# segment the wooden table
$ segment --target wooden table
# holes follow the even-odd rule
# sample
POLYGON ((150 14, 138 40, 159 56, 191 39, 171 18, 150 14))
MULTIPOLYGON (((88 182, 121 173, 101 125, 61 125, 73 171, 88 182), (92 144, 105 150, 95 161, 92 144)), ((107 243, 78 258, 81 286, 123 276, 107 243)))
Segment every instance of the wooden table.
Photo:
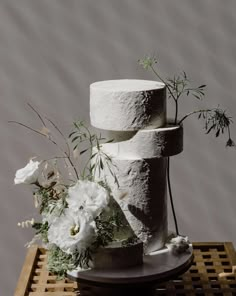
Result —
MULTIPOLYGON (((231 296, 236 295, 236 254, 232 243, 228 242, 206 243, 199 242, 193 243, 194 255, 194 262, 188 271, 174 279, 156 286, 156 295, 201 295, 214 296, 219 295, 231 296)), ((17 285, 14 296, 75 296, 79 295, 79 285, 78 283, 68 279, 57 281, 55 276, 47 271, 46 263, 47 259, 47 254, 45 249, 34 246, 29 249, 17 285)))

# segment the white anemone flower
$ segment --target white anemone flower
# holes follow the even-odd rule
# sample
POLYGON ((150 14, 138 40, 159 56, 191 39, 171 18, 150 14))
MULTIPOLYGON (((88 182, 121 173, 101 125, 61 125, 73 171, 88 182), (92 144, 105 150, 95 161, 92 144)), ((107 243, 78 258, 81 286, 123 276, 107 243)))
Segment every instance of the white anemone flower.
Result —
POLYGON ((81 252, 87 248, 93 242, 96 237, 96 225, 91 215, 90 215, 84 211, 80 211, 76 213, 67 208, 62 215, 53 221, 49 228, 48 233, 48 238, 49 244, 54 244, 58 246, 62 250, 68 254, 72 254, 75 251, 81 252))
POLYGON ((31 159, 27 165, 23 168, 16 171, 14 182, 16 184, 32 184, 36 182, 38 178, 39 174, 39 168, 40 162, 36 161, 34 161, 31 159))
POLYGON ((95 218, 108 206, 109 200, 109 195, 106 189, 97 183, 86 180, 81 181, 80 179, 75 185, 69 188, 68 192, 68 196, 67 200, 69 208, 74 211, 78 212, 78 210, 82 210, 84 209, 90 213, 95 218))

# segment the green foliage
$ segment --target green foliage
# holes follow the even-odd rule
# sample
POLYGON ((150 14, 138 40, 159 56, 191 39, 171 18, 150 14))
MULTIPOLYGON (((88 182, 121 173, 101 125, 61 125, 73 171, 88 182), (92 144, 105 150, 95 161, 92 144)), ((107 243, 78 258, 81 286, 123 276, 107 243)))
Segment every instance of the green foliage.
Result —
POLYGON ((89 154, 89 156, 81 175, 82 179, 87 179, 91 181, 94 181, 96 175, 101 176, 101 173, 106 167, 114 179, 115 183, 119 186, 117 177, 114 172, 114 165, 111 157, 104 152, 101 148, 102 143, 109 143, 114 140, 105 141, 107 140, 101 135, 92 134, 90 131, 82 121, 78 122, 74 122, 74 130, 69 134, 69 138, 73 146, 73 150, 78 149, 80 155, 87 153, 89 154))
POLYGON ((36 222, 31 226, 36 230, 35 234, 37 235, 40 234, 41 238, 44 243, 48 243, 48 237, 47 235, 49 227, 47 220, 46 222, 38 223, 40 222, 36 222))
MULTIPOLYGON (((203 118, 205 121, 205 129, 207 134, 214 131, 217 138, 220 134, 224 134, 226 129, 228 136, 226 143, 226 147, 234 147, 236 146, 234 142, 231 137, 230 124, 231 126, 232 121, 231 117, 226 114, 226 111, 219 108, 215 108, 202 110, 198 110, 191 112, 187 114, 180 120, 178 120, 179 106, 179 99, 185 95, 187 97, 190 95, 196 99, 202 100, 205 95, 205 89, 206 85, 204 84, 197 87, 190 87, 190 81, 184 71, 179 75, 175 76, 172 78, 163 79, 159 74, 156 68, 157 61, 156 57, 145 56, 145 58, 138 61, 141 66, 146 70, 151 70, 157 78, 165 84, 168 91, 168 97, 174 100, 175 108, 174 124, 178 124, 181 125, 185 119, 195 114, 198 114, 198 119, 203 118)), ((173 215, 175 223, 176 233, 179 234, 177 221, 174 207, 171 187, 170 180, 170 161, 168 157, 167 172, 167 181, 173 215)))
POLYGON ((142 59, 139 59, 138 61, 141 66, 146 70, 148 70, 152 68, 157 62, 157 58, 153 56, 152 57, 150 56, 146 56, 142 59))
POLYGON ((193 96, 199 100, 202 100, 205 94, 204 91, 206 85, 201 85, 197 87, 193 88, 194 87, 190 87, 190 80, 189 80, 185 71, 184 71, 179 75, 175 76, 172 78, 167 78, 166 83, 171 91, 172 94, 169 93, 169 96, 173 98, 174 100, 178 100, 179 98, 185 94, 186 94, 186 96, 192 95, 193 96))
POLYGON ((79 266, 83 268, 87 268, 89 267, 89 263, 92 259, 92 252, 90 248, 86 248, 83 252, 76 252, 74 255, 74 261, 76 266, 79 266))
POLYGON ((131 236, 133 237, 130 237, 124 241, 122 242, 122 246, 125 246, 123 247, 127 246, 131 246, 139 242, 140 240, 135 236, 131 236))
POLYGON ((42 187, 41 186, 37 192, 35 192, 36 196, 40 199, 40 214, 44 213, 48 213, 52 214, 55 211, 57 211, 56 215, 59 216, 63 213, 64 209, 67 207, 67 203, 66 199, 67 195, 67 189, 65 186, 64 189, 59 192, 54 188, 52 187, 46 188, 42 187))
POLYGON ((58 276, 58 278, 63 278, 66 276, 66 272, 75 269, 78 265, 82 268, 88 268, 90 260, 92 260, 91 253, 90 249, 88 248, 81 252, 76 251, 72 254, 68 254, 64 252, 58 247, 54 245, 49 248, 48 253, 48 268, 50 272, 52 272, 58 276))
POLYGON ((96 226, 97 230, 97 236, 96 240, 93 245, 95 249, 99 247, 108 245, 108 244, 114 240, 117 233, 128 226, 128 223, 121 209, 114 199, 111 196, 110 208, 108 211, 103 213, 95 219, 96 226))
POLYGON ((211 132, 211 131, 215 131, 215 136, 218 137, 220 133, 224 134, 225 129, 228 129, 229 126, 232 121, 231 117, 227 116, 226 111, 218 108, 219 109, 214 109, 209 112, 201 113, 200 112, 200 117, 202 113, 205 118, 205 123, 206 121, 205 127, 206 131, 207 129, 207 134, 211 132))
POLYGON ((235 144, 231 137, 230 126, 230 124, 234 122, 233 121, 231 117, 227 115, 226 110, 223 110, 218 107, 218 108, 209 109, 197 110, 185 115, 179 122, 180 125, 185 119, 186 119, 192 115, 197 114, 198 114, 198 119, 203 119, 204 121, 204 129, 206 130, 206 134, 212 133, 214 132, 215 133, 215 137, 218 137, 226 132, 227 132, 228 136, 226 143, 226 147, 235 147, 235 144))
POLYGON ((95 221, 97 229, 97 236, 96 240, 93 244, 94 248, 96 249, 101 246, 105 246, 112 242, 114 235, 114 224, 112 223, 110 223, 110 219, 106 220, 102 220, 101 217, 96 217, 95 221))
POLYGON ((75 260, 73 256, 64 252, 58 247, 54 245, 48 250, 48 265, 47 263, 48 269, 49 271, 57 275, 59 279, 60 278, 64 278, 66 274, 66 272, 72 270, 76 268, 75 260))
POLYGON ((207 85, 203 84, 197 87, 191 87, 190 85, 191 83, 184 70, 180 75, 176 75, 171 78, 164 79, 160 76, 155 67, 157 63, 156 57, 147 56, 143 59, 139 59, 139 64, 146 70, 151 70, 157 78, 161 80, 165 84, 168 91, 168 97, 174 100, 175 105, 175 109, 174 124, 181 124, 185 119, 194 114, 199 114, 198 118, 201 118, 205 120, 205 128, 207 135, 211 132, 215 132, 215 136, 217 137, 224 134, 227 130, 228 136, 226 143, 226 147, 235 147, 235 144, 231 137, 230 128, 232 121, 231 117, 226 114, 226 111, 219 108, 205 109, 201 110, 197 110, 185 115, 181 120, 178 120, 179 104, 179 99, 184 96, 191 96, 201 101, 205 95, 205 89, 207 85))

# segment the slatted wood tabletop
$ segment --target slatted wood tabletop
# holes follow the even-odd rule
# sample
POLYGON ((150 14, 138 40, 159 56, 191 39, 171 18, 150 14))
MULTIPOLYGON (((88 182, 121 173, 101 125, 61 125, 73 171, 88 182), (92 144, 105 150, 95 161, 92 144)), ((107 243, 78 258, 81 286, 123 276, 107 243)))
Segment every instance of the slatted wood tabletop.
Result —
MULTIPOLYGON (((187 295, 191 296, 195 295, 218 296, 222 295, 229 296, 236 295, 236 254, 233 246, 231 242, 220 243, 193 243, 194 255, 194 261, 190 269, 182 275, 173 280, 160 284, 156 288, 156 295, 187 295)), ((34 246, 29 249, 17 285, 14 296, 75 296, 79 295, 79 284, 68 279, 57 281, 57 277, 47 271, 47 254, 45 249, 34 246)))

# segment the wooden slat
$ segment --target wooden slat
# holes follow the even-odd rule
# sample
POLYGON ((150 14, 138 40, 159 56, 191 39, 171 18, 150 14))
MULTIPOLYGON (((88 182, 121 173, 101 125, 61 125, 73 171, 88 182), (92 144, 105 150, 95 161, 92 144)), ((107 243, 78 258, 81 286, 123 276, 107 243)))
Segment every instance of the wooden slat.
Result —
POLYGON ((57 292, 53 291, 55 292, 31 292, 27 295, 32 296, 73 296, 76 294, 73 292, 59 292, 55 291, 57 292))
POLYGON ((39 251, 38 246, 32 246, 28 251, 22 270, 18 281, 17 287, 16 287, 14 296, 26 296, 27 294, 28 286, 30 285, 30 281, 33 271, 34 273, 34 267, 37 259, 38 249, 39 251))
POLYGON ((229 258, 232 265, 233 266, 235 265, 236 267, 236 261, 235 250, 233 244, 230 242, 225 242, 224 244, 226 251, 229 255, 229 258))
MULTIPOLYGON (((236 274, 232 272, 232 267, 236 265, 236 255, 232 243, 228 242, 215 242, 211 243, 207 242, 193 243, 193 246, 195 258, 193 264, 189 270, 181 276, 171 281, 160 284, 156 287, 157 291, 157 295, 185 295, 189 296, 200 295, 211 296, 220 295, 229 296, 236 295, 236 274), (222 273, 226 273, 224 277, 218 277, 222 273)), ((46 251, 41 248, 34 247, 29 250, 19 280, 14 296, 74 296, 78 295, 78 284, 68 279, 57 281, 55 276, 49 273, 46 267, 47 261, 46 251)))

